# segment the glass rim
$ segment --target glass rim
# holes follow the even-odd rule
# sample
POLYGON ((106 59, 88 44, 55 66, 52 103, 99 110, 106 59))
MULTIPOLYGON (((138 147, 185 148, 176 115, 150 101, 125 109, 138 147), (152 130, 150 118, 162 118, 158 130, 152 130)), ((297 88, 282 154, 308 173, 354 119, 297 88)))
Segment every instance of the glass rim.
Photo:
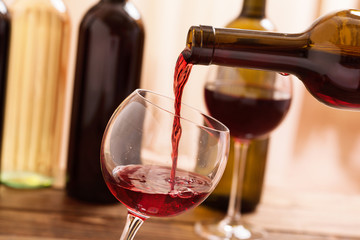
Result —
POLYGON ((199 110, 183 102, 181 102, 181 106, 185 106, 193 111, 197 112, 200 115, 209 119, 210 119, 219 125, 222 129, 203 125, 195 122, 190 119, 184 117, 180 115, 180 116, 175 114, 175 113, 168 110, 162 107, 157 104, 152 102, 148 99, 139 93, 142 92, 147 92, 169 100, 174 102, 176 100, 175 99, 164 95, 153 91, 152 90, 142 89, 140 88, 133 91, 141 98, 145 101, 162 110, 167 112, 172 115, 191 123, 202 128, 218 132, 228 132, 230 135, 230 131, 228 127, 220 121, 213 117, 207 114, 206 114, 199 110))

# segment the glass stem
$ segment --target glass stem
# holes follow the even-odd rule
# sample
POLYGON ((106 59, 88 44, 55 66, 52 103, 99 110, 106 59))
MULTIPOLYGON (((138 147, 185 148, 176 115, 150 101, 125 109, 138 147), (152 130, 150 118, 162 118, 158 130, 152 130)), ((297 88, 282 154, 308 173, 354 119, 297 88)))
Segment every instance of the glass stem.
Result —
POLYGON ((120 238, 120 240, 132 240, 143 223, 144 221, 145 220, 136 216, 131 213, 128 213, 127 218, 127 220, 122 234, 120 238))
POLYGON ((246 162, 249 143, 248 141, 243 141, 235 140, 234 145, 234 166, 233 170, 231 190, 230 195, 229 204, 227 212, 227 215, 225 219, 226 224, 231 225, 239 225, 241 217, 241 204, 243 184, 245 171, 246 162))

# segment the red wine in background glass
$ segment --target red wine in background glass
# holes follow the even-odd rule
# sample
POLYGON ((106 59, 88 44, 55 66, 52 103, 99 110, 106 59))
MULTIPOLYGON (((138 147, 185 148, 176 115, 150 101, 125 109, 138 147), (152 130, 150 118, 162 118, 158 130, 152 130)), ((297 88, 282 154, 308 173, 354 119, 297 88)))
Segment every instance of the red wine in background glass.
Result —
POLYGON ((278 126, 285 116, 289 109, 291 101, 290 94, 277 91, 273 89, 262 88, 258 86, 241 86, 221 84, 209 84, 205 86, 205 99, 208 110, 213 117, 218 119, 226 125, 230 130, 231 136, 241 139, 254 139, 265 135, 273 130, 278 126), (245 94, 235 94, 235 93, 243 92, 245 94))
POLYGON ((142 214, 147 217, 151 216, 164 217, 173 216, 181 213, 200 204, 210 193, 211 185, 211 180, 206 177, 190 172, 179 170, 176 171, 176 177, 170 185, 171 168, 167 167, 163 167, 146 165, 128 165, 126 166, 119 166, 113 169, 112 175, 106 172, 104 176, 110 190, 115 197, 132 211, 142 214), (174 188, 170 189, 171 184, 174 188))

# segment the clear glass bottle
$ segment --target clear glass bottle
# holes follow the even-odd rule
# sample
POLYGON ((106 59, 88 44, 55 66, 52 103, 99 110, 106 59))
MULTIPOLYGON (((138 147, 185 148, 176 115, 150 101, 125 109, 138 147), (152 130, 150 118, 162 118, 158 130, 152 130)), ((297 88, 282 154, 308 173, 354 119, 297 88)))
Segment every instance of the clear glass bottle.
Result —
POLYGON ((102 0, 87 12, 82 20, 79 32, 73 103, 68 160, 68 164, 66 190, 68 195, 75 198, 90 202, 109 203, 117 201, 109 191, 103 179, 99 162, 99 154, 102 137, 109 119, 113 112, 124 99, 140 85, 144 37, 144 27, 139 13, 132 3, 126 0, 102 0))
MULTIPOLYGON (((269 140, 269 136, 264 139, 253 140, 250 144, 247 157, 242 190, 242 194, 241 211, 245 213, 252 212, 256 209, 261 197, 262 189, 264 178, 269 140)), ((228 28, 249 29, 256 30, 273 31, 274 27, 270 20, 266 18, 266 0, 243 0, 242 9, 238 17, 225 26, 228 28)), ((223 176, 217 187, 204 203, 206 205, 223 211, 227 211, 231 186, 233 162, 234 160, 234 142, 232 139, 227 167, 223 176)), ((220 66, 216 70, 218 81, 222 79, 226 79, 233 82, 243 81, 252 82, 261 81, 259 82, 269 81, 274 82, 276 75, 274 72, 269 72, 265 71, 239 68, 235 70, 220 66)))
POLYGON ((358 36, 360 32, 360 10, 349 9, 328 14, 316 20, 307 31, 296 34, 277 33, 273 32, 242 30, 238 29, 216 28, 210 26, 190 27, 186 45, 191 51, 188 61, 194 64, 209 64, 222 65, 270 70, 295 75, 303 82, 309 92, 319 101, 329 106, 344 109, 360 109, 360 41, 358 36))
POLYGON ((51 186, 54 180, 59 174, 60 155, 62 140, 64 132, 63 126, 65 109, 66 76, 67 70, 70 28, 69 18, 66 7, 62 0, 17 0, 10 5, 11 13, 11 34, 7 83, 4 126, 1 157, 2 161, 2 168, 1 181, 8 186, 18 188, 34 188, 51 186))

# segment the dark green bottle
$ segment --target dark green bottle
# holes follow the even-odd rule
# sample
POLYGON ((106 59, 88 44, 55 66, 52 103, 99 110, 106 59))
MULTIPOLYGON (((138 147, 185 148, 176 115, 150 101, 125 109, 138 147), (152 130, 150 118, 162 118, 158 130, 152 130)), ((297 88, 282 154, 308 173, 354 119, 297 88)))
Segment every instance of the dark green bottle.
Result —
MULTIPOLYGON (((253 212, 256 208, 260 200, 262 192, 269 140, 269 138, 254 140, 250 143, 245 170, 244 183, 242 193, 242 205, 241 212, 246 213, 253 212)), ((257 30, 271 31, 274 30, 273 24, 265 17, 266 4, 266 0, 245 0, 243 3, 242 9, 238 17, 225 26, 228 28, 233 28, 257 30)), ((226 212, 228 205, 231 185, 234 156, 234 142, 232 139, 228 163, 224 175, 214 191, 207 199, 204 203, 204 205, 226 212)), ((274 81, 275 73, 264 71, 239 68, 238 70, 241 77, 247 81, 264 81, 265 77, 268 81, 274 81)), ((227 76, 226 72, 228 68, 220 68, 218 71, 223 75, 227 76)))

